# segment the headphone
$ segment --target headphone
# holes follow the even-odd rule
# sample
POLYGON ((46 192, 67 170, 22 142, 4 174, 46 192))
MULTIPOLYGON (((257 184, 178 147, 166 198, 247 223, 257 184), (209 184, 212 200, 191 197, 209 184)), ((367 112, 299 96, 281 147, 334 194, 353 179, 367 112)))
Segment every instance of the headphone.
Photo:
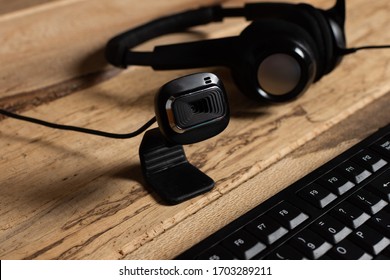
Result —
POLYGON ((129 65, 148 65, 157 70, 179 69, 214 66, 224 66, 230 68, 233 77, 239 89, 248 96, 258 101, 284 102, 294 99, 307 90, 310 85, 332 71, 341 61, 346 44, 344 25, 345 21, 345 0, 337 0, 336 4, 330 10, 321 10, 307 4, 265 3, 250 3, 241 8, 225 8, 219 5, 191 10, 157 19, 125 32, 111 39, 106 45, 105 54, 107 61, 118 67, 125 68, 129 65), (130 49, 150 39, 166 34, 181 31, 193 26, 222 21, 229 17, 244 17, 252 23, 237 36, 191 42, 156 46, 152 52, 138 52, 130 49))

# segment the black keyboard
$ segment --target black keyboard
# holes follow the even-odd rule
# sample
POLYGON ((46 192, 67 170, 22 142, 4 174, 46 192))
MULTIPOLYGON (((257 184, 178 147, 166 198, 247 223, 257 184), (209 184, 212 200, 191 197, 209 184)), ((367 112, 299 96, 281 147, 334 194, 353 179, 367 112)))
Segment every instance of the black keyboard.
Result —
POLYGON ((268 259, 272 260, 285 259, 390 259, 390 124, 375 133, 256 207, 177 257, 177 259, 268 259))

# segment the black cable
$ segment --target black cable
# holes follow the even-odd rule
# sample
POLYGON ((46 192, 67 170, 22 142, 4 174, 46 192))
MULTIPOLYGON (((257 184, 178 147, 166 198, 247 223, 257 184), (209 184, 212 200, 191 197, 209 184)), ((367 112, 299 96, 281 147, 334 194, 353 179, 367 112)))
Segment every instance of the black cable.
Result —
POLYGON ((154 117, 138 129, 136 131, 124 134, 111 133, 97 130, 79 127, 59 124, 49 122, 38 119, 17 114, 8 111, 0 108, 0 114, 23 121, 30 122, 40 125, 56 129, 74 131, 89 134, 110 138, 119 139, 126 139, 134 137, 140 134, 156 122, 156 117, 154 117))
POLYGON ((381 49, 390 48, 390 45, 374 45, 370 46, 364 46, 351 48, 345 49, 339 49, 340 54, 342 55, 346 55, 354 53, 360 50, 377 49, 381 49))
MULTIPOLYGON (((138 129, 133 132, 122 134, 112 133, 91 129, 73 126, 64 125, 60 124, 53 123, 38 119, 17 114, 8 111, 0 108, 0 114, 13 118, 24 121, 29 122, 48 127, 56 129, 74 131, 89 134, 110 138, 119 139, 126 139, 134 137, 140 134, 150 127, 150 126, 156 122, 156 117, 154 117, 138 129)), ((379 49, 390 48, 390 45, 373 45, 369 46, 365 46, 350 48, 342 49, 338 49, 339 55, 346 55, 354 53, 360 50, 379 49)), ((226 14, 223 16, 234 16, 242 10, 238 9, 229 9, 231 10, 226 10, 226 14)))

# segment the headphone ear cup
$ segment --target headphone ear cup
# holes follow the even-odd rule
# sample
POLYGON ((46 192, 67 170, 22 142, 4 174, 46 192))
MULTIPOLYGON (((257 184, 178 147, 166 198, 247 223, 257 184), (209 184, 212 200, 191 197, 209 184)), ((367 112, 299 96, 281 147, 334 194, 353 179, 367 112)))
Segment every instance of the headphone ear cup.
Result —
POLYGON ((297 6, 304 11, 306 15, 306 19, 311 22, 311 31, 314 37, 318 47, 321 52, 323 56, 323 69, 322 73, 317 80, 319 80, 322 76, 327 74, 333 70, 339 61, 339 57, 335 53, 335 45, 330 24, 325 15, 319 10, 310 5, 306 4, 300 4, 297 6))
POLYGON ((238 86, 242 92, 259 101, 264 100, 275 102, 283 102, 293 99, 303 93, 316 78, 318 69, 322 67, 316 44, 308 32, 298 25, 284 20, 276 19, 263 19, 254 22, 250 25, 241 33, 239 43, 237 47, 240 54, 237 58, 232 66, 232 74, 238 86))

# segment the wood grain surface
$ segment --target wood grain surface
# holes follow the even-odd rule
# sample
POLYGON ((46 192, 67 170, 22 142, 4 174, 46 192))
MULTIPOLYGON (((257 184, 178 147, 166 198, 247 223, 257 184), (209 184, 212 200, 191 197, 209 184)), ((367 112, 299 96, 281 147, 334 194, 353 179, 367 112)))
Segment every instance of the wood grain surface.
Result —
POLYGON ((0 14, 10 14, 17 11, 25 11, 31 8, 32 8, 36 9, 38 5, 39 6, 48 3, 58 1, 60 0, 28 0, 18 1, 0 0, 0 14))
MULTIPOLYGON (((243 96, 234 85, 227 70, 218 68, 198 69, 194 71, 213 71, 223 79, 228 92, 232 115, 230 124, 224 132, 212 139, 185 147, 189 161, 216 180, 216 187, 208 193, 176 206, 166 206, 145 186, 137 154, 141 136, 128 140, 114 140, 55 130, 0 117, 0 259, 170 259, 214 231, 335 155, 375 129, 389 122, 388 108, 390 86, 389 49, 362 52, 346 57, 337 69, 312 86, 303 97, 291 103, 275 106, 254 103, 243 96)), ((93 1, 44 1, 35 5, 10 9, 0 14, 0 33, 3 39, 0 49, 0 107, 55 122, 123 133, 134 130, 153 116, 153 98, 159 87, 172 79, 195 70, 154 71, 147 67, 130 67, 125 71, 106 65, 102 53, 106 41, 117 33, 162 15, 217 2, 209 0, 137 1, 133 0, 93 1)), ((384 0, 372 1, 348 1, 347 16, 347 37, 349 46, 390 43, 390 3, 384 0)), ((141 46, 147 50, 159 43, 236 35, 248 24, 243 20, 235 19, 198 28, 191 32, 164 37, 141 46)), ((315 0, 307 2, 322 8, 329 8, 334 1, 315 0)), ((244 1, 224 1, 224 5, 241 5, 244 1)))

